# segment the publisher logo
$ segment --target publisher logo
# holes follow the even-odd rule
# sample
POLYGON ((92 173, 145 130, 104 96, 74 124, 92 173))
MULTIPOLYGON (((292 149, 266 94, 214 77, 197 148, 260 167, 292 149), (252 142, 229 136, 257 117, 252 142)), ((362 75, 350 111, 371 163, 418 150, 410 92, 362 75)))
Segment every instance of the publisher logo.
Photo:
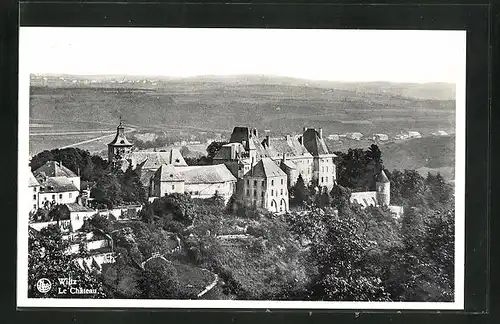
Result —
POLYGON ((47 293, 52 287, 51 281, 49 279, 45 278, 42 278, 38 280, 36 286, 37 290, 41 293, 47 293))

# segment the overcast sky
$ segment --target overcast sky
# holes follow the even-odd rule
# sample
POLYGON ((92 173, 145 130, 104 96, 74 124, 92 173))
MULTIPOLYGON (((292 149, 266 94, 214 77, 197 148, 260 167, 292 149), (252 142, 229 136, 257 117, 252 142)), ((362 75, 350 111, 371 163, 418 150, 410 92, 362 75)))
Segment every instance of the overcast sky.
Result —
POLYGON ((465 31, 398 31, 322 30, 226 29, 118 28, 85 28, 21 27, 20 32, 20 65, 29 69, 30 73, 76 74, 81 75, 126 75, 177 76, 255 74, 274 75, 320 80, 346 81, 438 82, 455 82, 464 74, 465 52, 465 31))

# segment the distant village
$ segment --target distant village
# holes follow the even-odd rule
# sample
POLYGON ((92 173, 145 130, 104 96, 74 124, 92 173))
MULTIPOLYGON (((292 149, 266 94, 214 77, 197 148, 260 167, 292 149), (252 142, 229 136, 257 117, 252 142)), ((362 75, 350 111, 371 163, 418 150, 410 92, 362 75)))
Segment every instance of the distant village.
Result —
MULTIPOLYGON (((136 170, 150 202, 173 193, 187 193, 193 198, 205 199, 218 195, 227 203, 233 196, 245 206, 264 209, 277 214, 289 212, 290 200, 289 188, 294 185, 300 175, 306 184, 314 183, 318 191, 331 189, 337 181, 335 154, 329 151, 324 139, 337 140, 344 138, 361 141, 363 134, 357 133, 324 136, 322 128, 303 128, 302 133, 278 137, 262 136, 257 129, 246 127, 235 127, 227 141, 214 156, 212 165, 188 165, 180 151, 175 148, 159 151, 137 150, 126 136, 123 125, 120 121, 114 138, 108 145, 107 158, 112 165, 125 171, 129 168, 136 170)), ((117 220, 135 219, 143 206, 139 205, 118 206, 111 209, 95 209, 90 194, 90 187, 81 185, 80 176, 58 161, 49 161, 29 174, 29 200, 32 206, 29 229, 35 232, 52 224, 58 224, 72 246, 67 253, 77 253, 82 243, 91 252, 89 256, 76 259, 79 266, 88 271, 102 269, 102 264, 114 262, 112 238, 107 234, 95 232, 82 233, 82 227, 85 221, 97 215, 117 220), (60 205, 64 215, 62 219, 46 222, 33 217, 38 209, 49 209, 56 205, 60 205)), ((364 208, 368 206, 386 206, 396 218, 402 215, 404 208, 390 204, 390 182, 382 170, 376 177, 376 191, 352 192, 349 202, 359 204, 364 208)), ((398 135, 397 139, 420 138, 419 132, 410 132, 398 135)), ((385 134, 373 134, 373 141, 386 141, 390 138, 385 134)), ((436 136, 445 136, 446 132, 437 132, 436 136)))

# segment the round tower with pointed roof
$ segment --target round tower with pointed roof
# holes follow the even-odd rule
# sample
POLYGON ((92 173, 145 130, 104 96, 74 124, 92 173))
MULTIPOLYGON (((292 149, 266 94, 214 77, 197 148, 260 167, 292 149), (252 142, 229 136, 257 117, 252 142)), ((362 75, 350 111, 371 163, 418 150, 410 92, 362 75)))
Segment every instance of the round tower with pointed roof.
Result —
POLYGON ((115 137, 113 141, 108 144, 108 161, 111 163, 116 163, 122 161, 124 158, 124 156, 132 151, 133 144, 128 141, 125 135, 124 127, 120 118, 120 122, 117 128, 117 132, 115 137))
POLYGON ((377 175, 376 180, 376 194, 378 203, 381 207, 382 205, 389 206, 390 204, 390 182, 386 175, 384 171, 383 170, 377 175))

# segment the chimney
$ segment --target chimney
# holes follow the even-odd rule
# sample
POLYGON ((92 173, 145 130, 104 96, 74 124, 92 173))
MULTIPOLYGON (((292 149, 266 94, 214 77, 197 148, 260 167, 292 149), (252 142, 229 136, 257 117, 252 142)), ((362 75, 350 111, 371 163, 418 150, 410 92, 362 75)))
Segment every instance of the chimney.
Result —
POLYGON ((283 153, 283 156, 282 161, 285 162, 286 160, 286 153, 283 153))
POLYGON ((266 138, 267 146, 270 146, 270 136, 268 135, 266 135, 266 138))
POLYGON ((303 136, 299 136, 298 139, 299 142, 302 146, 303 144, 303 136))
POLYGON ((254 131, 254 135, 257 139, 258 137, 258 131, 255 127, 254 131))
POLYGON ((319 128, 319 138, 322 139, 323 139, 323 129, 321 128, 319 128))

